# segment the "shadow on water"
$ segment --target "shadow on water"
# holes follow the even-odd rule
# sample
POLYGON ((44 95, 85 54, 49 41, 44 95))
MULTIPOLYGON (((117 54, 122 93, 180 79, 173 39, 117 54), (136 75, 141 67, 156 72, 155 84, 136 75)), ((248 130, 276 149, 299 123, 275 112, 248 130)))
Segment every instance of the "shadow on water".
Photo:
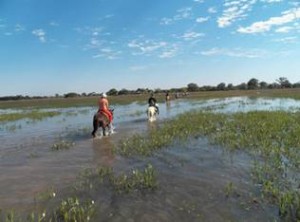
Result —
MULTIPOLYGON (((8 210, 13 208, 17 210, 34 205, 34 198, 40 193, 52 187, 58 190, 63 190, 73 185, 79 173, 88 168, 94 168, 100 166, 112 167, 119 172, 129 171, 146 163, 151 163, 157 171, 159 187, 156 191, 134 192, 127 195, 116 195, 107 187, 89 194, 98 204, 97 212, 98 218, 94 221, 255 221, 274 221, 272 215, 276 215, 275 209, 259 200, 256 189, 251 182, 249 167, 251 163, 248 157, 243 154, 224 153, 223 148, 211 146, 204 138, 191 140, 188 145, 177 144, 148 158, 127 158, 119 156, 113 153, 113 148, 122 139, 130 137, 134 134, 145 133, 156 129, 164 121, 188 110, 209 110, 215 112, 245 112, 253 110, 299 110, 300 103, 292 100, 277 99, 273 100, 260 99, 254 100, 245 97, 218 100, 196 101, 188 101, 179 99, 165 104, 160 104, 160 114, 156 122, 149 123, 145 114, 146 105, 134 103, 126 106, 116 106, 114 123, 116 133, 110 136, 95 140, 91 139, 93 109, 78 110, 76 115, 62 115, 29 124, 24 121, 15 121, 23 126, 13 132, 1 128, 0 133, 1 142, 0 149, 0 209, 8 210), (62 140, 74 141, 75 145, 67 149, 53 151, 50 146, 62 140)), ((76 109, 72 109, 72 113, 76 113, 76 109)))

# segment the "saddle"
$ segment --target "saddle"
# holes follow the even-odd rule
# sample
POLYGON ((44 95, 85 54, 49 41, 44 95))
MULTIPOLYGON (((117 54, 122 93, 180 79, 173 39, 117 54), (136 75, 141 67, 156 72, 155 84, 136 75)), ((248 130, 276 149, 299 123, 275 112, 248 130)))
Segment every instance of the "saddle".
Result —
MULTIPOLYGON (((109 124, 111 122, 109 117, 107 113, 104 111, 103 110, 99 110, 98 112, 100 116, 101 115, 105 116, 105 117, 107 120, 109 124)), ((112 118, 113 116, 112 110, 108 111, 111 112, 112 118)))

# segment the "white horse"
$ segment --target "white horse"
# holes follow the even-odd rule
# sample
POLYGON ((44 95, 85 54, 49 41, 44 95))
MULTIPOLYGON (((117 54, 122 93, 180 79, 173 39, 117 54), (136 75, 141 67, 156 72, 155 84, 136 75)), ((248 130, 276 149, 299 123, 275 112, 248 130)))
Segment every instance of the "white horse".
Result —
POLYGON ((150 122, 156 121, 156 117, 157 113, 156 111, 156 107, 152 106, 149 106, 147 110, 147 115, 149 123, 150 122))

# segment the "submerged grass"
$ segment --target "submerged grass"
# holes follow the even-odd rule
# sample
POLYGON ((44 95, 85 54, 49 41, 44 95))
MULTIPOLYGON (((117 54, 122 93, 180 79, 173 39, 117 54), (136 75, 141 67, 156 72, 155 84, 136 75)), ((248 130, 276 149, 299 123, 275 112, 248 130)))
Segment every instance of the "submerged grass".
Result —
POLYGON ((74 142, 70 141, 69 141, 64 140, 60 141, 56 143, 51 146, 51 149, 55 151, 61 150, 68 149, 74 146, 75 144, 74 142))
POLYGON ((87 169, 81 174, 73 189, 67 189, 71 192, 66 197, 62 197, 52 188, 42 193, 39 193, 35 199, 37 204, 41 205, 37 208, 38 210, 28 213, 28 215, 22 215, 24 214, 13 210, 5 211, 0 210, 0 222, 19 222, 23 221, 34 222, 38 221, 61 222, 72 222, 79 221, 77 222, 95 221, 94 218, 97 207, 102 204, 94 200, 99 198, 97 192, 105 184, 114 193, 118 195, 125 194, 132 192, 148 190, 155 190, 158 186, 155 169, 150 163, 141 169, 134 169, 130 172, 120 174, 116 172, 110 167, 100 167, 96 169, 87 169), (46 206, 40 204, 47 204, 46 206))
POLYGON ((256 183, 261 186, 261 190, 262 196, 278 206, 279 213, 285 220, 289 221, 300 220, 300 194, 299 190, 300 178, 300 112, 292 113, 280 111, 268 112, 270 111, 255 111, 246 113, 224 114, 219 114, 208 112, 201 112, 193 111, 178 116, 167 122, 159 128, 146 135, 137 134, 127 139, 122 141, 116 151, 125 156, 140 155, 148 156, 158 149, 164 148, 178 141, 184 141, 192 137, 204 136, 208 136, 212 143, 220 144, 230 150, 243 150, 252 154, 255 161, 253 168, 253 175, 256 183))
POLYGON ((96 187, 98 187, 102 184, 106 183, 109 187, 113 188, 114 191, 118 193, 129 193, 133 191, 140 190, 152 190, 156 189, 158 185, 156 177, 156 173, 155 170, 151 164, 149 164, 143 169, 133 169, 132 172, 122 173, 117 175, 112 168, 108 167, 102 167, 98 168, 94 171, 88 170, 84 172, 81 176, 81 178, 78 182, 73 188, 78 191, 80 190, 89 189, 96 187))

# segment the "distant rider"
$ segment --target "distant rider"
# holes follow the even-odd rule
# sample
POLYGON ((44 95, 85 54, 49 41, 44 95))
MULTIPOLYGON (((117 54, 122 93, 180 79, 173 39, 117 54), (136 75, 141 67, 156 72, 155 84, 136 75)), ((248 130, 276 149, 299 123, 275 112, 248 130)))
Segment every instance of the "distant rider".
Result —
POLYGON ((152 92, 151 95, 149 99, 148 100, 149 107, 152 106, 156 108, 156 113, 159 114, 159 109, 157 104, 157 100, 154 98, 154 94, 152 92))
POLYGON ((169 102, 170 100, 170 96, 168 91, 167 91, 165 96, 166 102, 169 102))
POLYGON ((109 104, 106 93, 102 93, 99 100, 99 107, 98 112, 102 112, 106 114, 107 115, 109 119, 109 124, 110 122, 109 126, 112 127, 112 121, 113 117, 111 112, 109 108, 109 104))

